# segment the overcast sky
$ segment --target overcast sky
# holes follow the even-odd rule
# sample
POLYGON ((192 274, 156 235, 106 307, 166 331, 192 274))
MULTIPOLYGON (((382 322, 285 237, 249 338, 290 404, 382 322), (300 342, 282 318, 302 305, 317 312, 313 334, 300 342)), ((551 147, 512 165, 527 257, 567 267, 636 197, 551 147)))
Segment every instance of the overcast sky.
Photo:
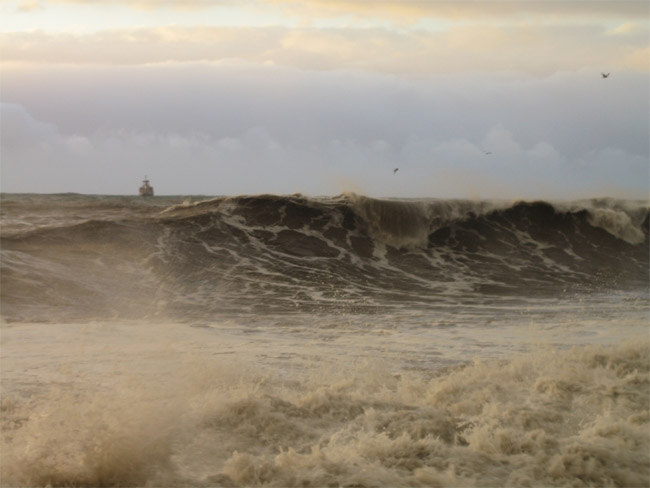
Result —
POLYGON ((79 0, 0 1, 1 109, 1 190, 7 192, 62 192, 134 194, 146 173, 158 194, 226 195, 264 193, 332 195, 350 191, 373 196, 568 199, 605 196, 648 199, 650 181, 650 17, 648 1, 567 1, 251 0, 116 0, 99 2, 79 0))

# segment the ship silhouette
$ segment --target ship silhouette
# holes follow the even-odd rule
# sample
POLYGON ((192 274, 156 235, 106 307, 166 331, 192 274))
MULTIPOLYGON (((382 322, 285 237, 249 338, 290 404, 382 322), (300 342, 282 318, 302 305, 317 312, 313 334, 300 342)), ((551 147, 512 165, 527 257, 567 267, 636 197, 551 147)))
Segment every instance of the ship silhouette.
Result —
POLYGON ((139 189, 139 195, 142 196, 154 196, 154 191, 153 187, 149 185, 149 181, 145 174, 145 178, 142 185, 139 189))

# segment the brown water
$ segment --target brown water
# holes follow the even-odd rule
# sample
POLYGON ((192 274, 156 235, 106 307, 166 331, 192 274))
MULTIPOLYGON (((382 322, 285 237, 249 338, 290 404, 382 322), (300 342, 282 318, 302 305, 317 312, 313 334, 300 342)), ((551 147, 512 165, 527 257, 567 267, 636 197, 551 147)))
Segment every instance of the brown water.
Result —
POLYGON ((191 201, 180 198, 97 197, 80 195, 2 195, 1 478, 4 486, 648 486, 650 477, 647 207, 634 202, 598 201, 548 204, 489 202, 368 200, 354 195, 320 199, 269 196, 191 201))

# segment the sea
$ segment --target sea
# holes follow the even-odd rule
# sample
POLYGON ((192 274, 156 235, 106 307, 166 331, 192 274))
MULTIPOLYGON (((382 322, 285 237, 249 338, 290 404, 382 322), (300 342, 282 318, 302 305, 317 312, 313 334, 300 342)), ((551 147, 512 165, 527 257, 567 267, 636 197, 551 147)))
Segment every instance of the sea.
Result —
POLYGON ((355 194, 321 197, 279 195, 142 197, 69 194, 2 194, 0 198, 1 248, 0 273, 1 310, 0 485, 4 487, 611 487, 650 487, 649 203, 606 198, 574 201, 516 201, 376 198, 355 194))

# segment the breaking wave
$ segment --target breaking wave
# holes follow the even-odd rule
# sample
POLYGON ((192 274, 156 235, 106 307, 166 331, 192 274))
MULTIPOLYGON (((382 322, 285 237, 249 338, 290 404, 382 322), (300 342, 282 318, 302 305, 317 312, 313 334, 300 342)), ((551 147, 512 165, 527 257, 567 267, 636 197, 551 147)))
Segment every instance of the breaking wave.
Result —
POLYGON ((305 486, 372 486, 613 486, 640 487, 649 485, 649 350, 647 342, 610 347, 592 346, 562 351, 544 348, 504 361, 477 361, 427 377, 411 373, 397 375, 383 368, 379 361, 351 371, 318 371, 292 384, 251 372, 235 364, 185 364, 162 381, 133 377, 134 373, 116 376, 118 383, 105 392, 87 387, 54 393, 47 399, 2 399, 4 423, 2 477, 4 486, 305 486))
POLYGON ((135 317, 158 315, 191 318, 209 317, 218 312, 352 311, 366 312, 393 307, 421 307, 491 297, 549 296, 611 289, 648 289, 648 206, 608 199, 569 203, 525 202, 485 202, 450 200, 379 200, 352 194, 331 198, 265 195, 210 199, 162 207, 109 200, 94 203, 91 220, 78 221, 76 207, 53 224, 3 230, 2 255, 3 314, 10 320, 44 320, 55 311, 54 318, 135 317))

